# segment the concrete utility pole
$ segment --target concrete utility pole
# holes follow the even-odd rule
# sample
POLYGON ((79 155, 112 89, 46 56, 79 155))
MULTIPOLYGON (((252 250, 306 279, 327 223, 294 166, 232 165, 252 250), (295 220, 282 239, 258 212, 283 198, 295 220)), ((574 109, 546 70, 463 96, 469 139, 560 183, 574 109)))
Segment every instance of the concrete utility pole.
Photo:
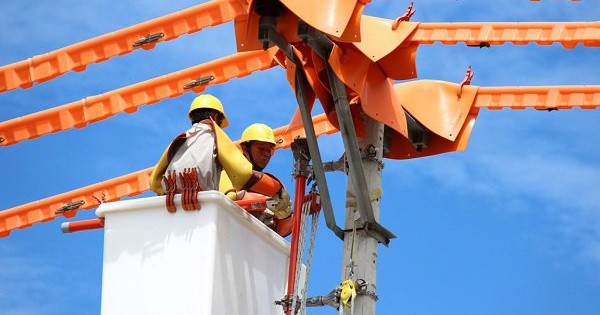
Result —
MULTIPOLYGON (((345 232, 342 272, 342 281, 349 279, 355 280, 362 279, 366 282, 365 294, 358 294, 353 302, 354 315, 370 315, 375 314, 376 292, 376 273, 378 249, 378 241, 361 230, 364 223, 357 208, 357 202, 353 192, 355 183, 354 179, 349 174, 348 179, 346 206, 346 215, 345 230, 350 232, 345 232), (351 232, 355 227, 356 233, 351 232)), ((376 121, 363 114, 362 119, 365 125, 367 137, 357 139, 361 153, 365 176, 368 187, 360 187, 359 189, 368 189, 368 194, 372 204, 374 217, 379 221, 380 199, 382 195, 381 180, 381 174, 382 168, 384 127, 382 123, 376 121)), ((345 308, 344 314, 350 314, 350 308, 345 308)))

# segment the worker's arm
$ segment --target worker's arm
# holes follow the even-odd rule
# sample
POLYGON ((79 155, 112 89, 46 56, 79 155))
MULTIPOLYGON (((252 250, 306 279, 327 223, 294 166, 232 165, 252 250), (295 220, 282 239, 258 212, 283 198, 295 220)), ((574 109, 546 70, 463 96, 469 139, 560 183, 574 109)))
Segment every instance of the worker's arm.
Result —
POLYGON ((291 215, 284 219, 275 219, 274 222, 274 229, 276 233, 283 237, 285 237, 291 234, 292 230, 292 226, 293 216, 291 216, 291 215))

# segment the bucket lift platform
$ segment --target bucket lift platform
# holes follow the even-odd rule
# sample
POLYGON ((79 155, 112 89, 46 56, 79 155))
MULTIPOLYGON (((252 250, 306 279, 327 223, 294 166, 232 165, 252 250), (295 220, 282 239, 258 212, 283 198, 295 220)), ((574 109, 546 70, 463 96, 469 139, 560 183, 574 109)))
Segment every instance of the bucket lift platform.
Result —
POLYGON ((285 295, 290 247, 288 242, 220 193, 212 191, 198 193, 201 211, 184 211, 181 206, 180 195, 176 195, 175 201, 178 211, 170 214, 166 209, 164 196, 114 202, 102 204, 96 212, 99 217, 105 218, 101 313, 105 315, 132 314, 252 314, 261 315, 282 313, 282 308, 273 303, 285 295))

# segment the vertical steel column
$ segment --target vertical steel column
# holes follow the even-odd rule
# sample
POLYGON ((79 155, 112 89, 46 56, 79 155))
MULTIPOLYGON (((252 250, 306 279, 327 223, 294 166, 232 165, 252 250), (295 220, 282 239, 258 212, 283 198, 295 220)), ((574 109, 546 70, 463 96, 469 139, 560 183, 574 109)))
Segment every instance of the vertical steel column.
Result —
POLYGON ((358 205, 358 210, 364 223, 364 229, 371 236, 387 246, 391 238, 395 238, 395 235, 380 224, 375 218, 368 194, 368 188, 360 152, 349 106, 349 102, 347 96, 346 87, 342 81, 338 78, 328 62, 329 55, 334 45, 330 39, 321 33, 304 23, 299 23, 299 37, 304 39, 307 43, 325 62, 330 87, 339 123, 340 130, 342 137, 349 168, 349 174, 353 179, 353 191, 356 197, 358 205))
POLYGON ((306 91, 308 87, 308 82, 303 71, 302 64, 293 52, 292 46, 276 31, 276 18, 272 16, 261 16, 259 23, 259 41, 263 44, 263 48, 267 48, 269 44, 274 44, 285 54, 287 58, 297 66, 295 77, 296 85, 295 95, 298 103, 305 132, 309 152, 313 162, 313 175, 318 185, 321 198, 321 202, 327 227, 334 232, 334 234, 343 240, 344 234, 343 230, 337 226, 329 193, 325 174, 311 115, 307 104, 306 91))
POLYGON ((296 95, 305 131, 308 147, 311 157, 313 160, 313 173, 319 188, 319 192, 321 196, 321 202, 324 212, 326 223, 329 229, 333 231, 342 240, 345 232, 336 225, 333 209, 324 170, 314 128, 309 110, 307 105, 305 92, 306 90, 307 81, 301 68, 298 68, 296 72, 296 95))

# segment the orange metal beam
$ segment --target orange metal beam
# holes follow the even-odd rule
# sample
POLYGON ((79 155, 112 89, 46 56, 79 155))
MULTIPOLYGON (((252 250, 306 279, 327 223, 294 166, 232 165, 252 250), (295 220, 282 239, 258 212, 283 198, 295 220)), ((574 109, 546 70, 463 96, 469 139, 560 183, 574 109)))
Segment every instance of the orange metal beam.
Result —
POLYGON ((30 226, 34 223, 49 221, 60 215, 67 217, 71 217, 75 215, 78 210, 88 209, 96 207, 98 204, 94 197, 98 198, 98 200, 114 201, 126 196, 133 196, 149 189, 149 179, 152 168, 148 168, 143 170, 105 181, 47 198, 29 203, 9 209, 0 212, 0 237, 8 236, 11 230, 30 226), (55 212, 66 205, 82 201, 85 203, 75 209, 66 211, 62 213, 55 212))
MULTIPOLYGON (((135 196, 149 189, 149 179, 153 168, 152 167, 112 179, 43 199, 8 209, 0 212, 0 237, 5 237, 9 235, 11 230, 28 227, 35 223, 50 221, 58 216, 73 217, 77 211, 95 208, 99 205, 95 198, 109 202, 118 200, 126 196, 135 196), (83 204, 61 213, 56 213, 57 210, 66 206, 81 203, 83 200, 83 204)), ((275 136, 278 140, 278 148, 289 148, 295 136, 304 136, 303 126, 288 130, 287 125, 275 129, 275 136)), ((313 118, 316 135, 335 133, 337 129, 329 123, 324 113, 313 118)))
POLYGON ((484 22, 462 23, 420 23, 414 33, 409 37, 408 41, 424 44, 431 44, 438 42, 445 44, 455 44, 462 41, 468 45, 483 47, 490 45, 497 45, 510 42, 516 45, 522 45, 530 43, 536 43, 542 45, 549 45, 555 43, 560 43, 566 48, 573 48, 580 43, 586 46, 593 47, 600 47, 600 21, 591 22, 484 22))
MULTIPOLYGON (((289 148, 294 139, 298 137, 305 137, 305 132, 302 125, 288 130, 288 126, 286 125, 278 128, 274 130, 277 148, 289 148)), ((334 126, 330 123, 325 114, 320 114, 312 118, 312 122, 314 126, 316 135, 317 137, 321 135, 328 134, 332 134, 340 131, 334 126)))
POLYGON ((140 105, 155 103, 166 98, 176 97, 188 91, 201 92, 209 84, 219 84, 224 83, 233 78, 246 76, 255 71, 269 69, 275 65, 269 51, 253 51, 249 52, 239 53, 196 66, 95 96, 88 97, 81 100, 6 121, 0 123, 0 136, 3 140, 0 146, 7 146, 24 140, 36 138, 43 135, 66 130, 75 127, 81 128, 90 123, 102 120, 123 112, 133 113, 140 105), (184 89, 184 85, 199 77, 214 77, 210 82, 190 89, 184 89))
POLYGON ((581 86, 536 86, 480 87, 478 91, 474 104, 475 107, 495 110, 504 108, 517 109, 531 108, 544 110, 565 109, 569 109, 575 107, 580 107, 583 109, 592 109, 600 107, 600 85, 583 85, 581 86))
POLYGON ((164 34, 157 40, 161 42, 174 39, 184 34, 194 33, 207 27, 225 23, 245 13, 247 4, 243 1, 237 0, 214 0, 202 4, 116 31, 53 51, 45 54, 32 57, 26 60, 0 67, 0 92, 11 90, 19 87, 28 88, 34 83, 40 83, 51 79, 71 70, 83 71, 88 64, 106 60, 114 56, 126 54, 138 48, 152 49, 157 41, 135 47, 132 45, 144 36, 155 34, 164 34))

